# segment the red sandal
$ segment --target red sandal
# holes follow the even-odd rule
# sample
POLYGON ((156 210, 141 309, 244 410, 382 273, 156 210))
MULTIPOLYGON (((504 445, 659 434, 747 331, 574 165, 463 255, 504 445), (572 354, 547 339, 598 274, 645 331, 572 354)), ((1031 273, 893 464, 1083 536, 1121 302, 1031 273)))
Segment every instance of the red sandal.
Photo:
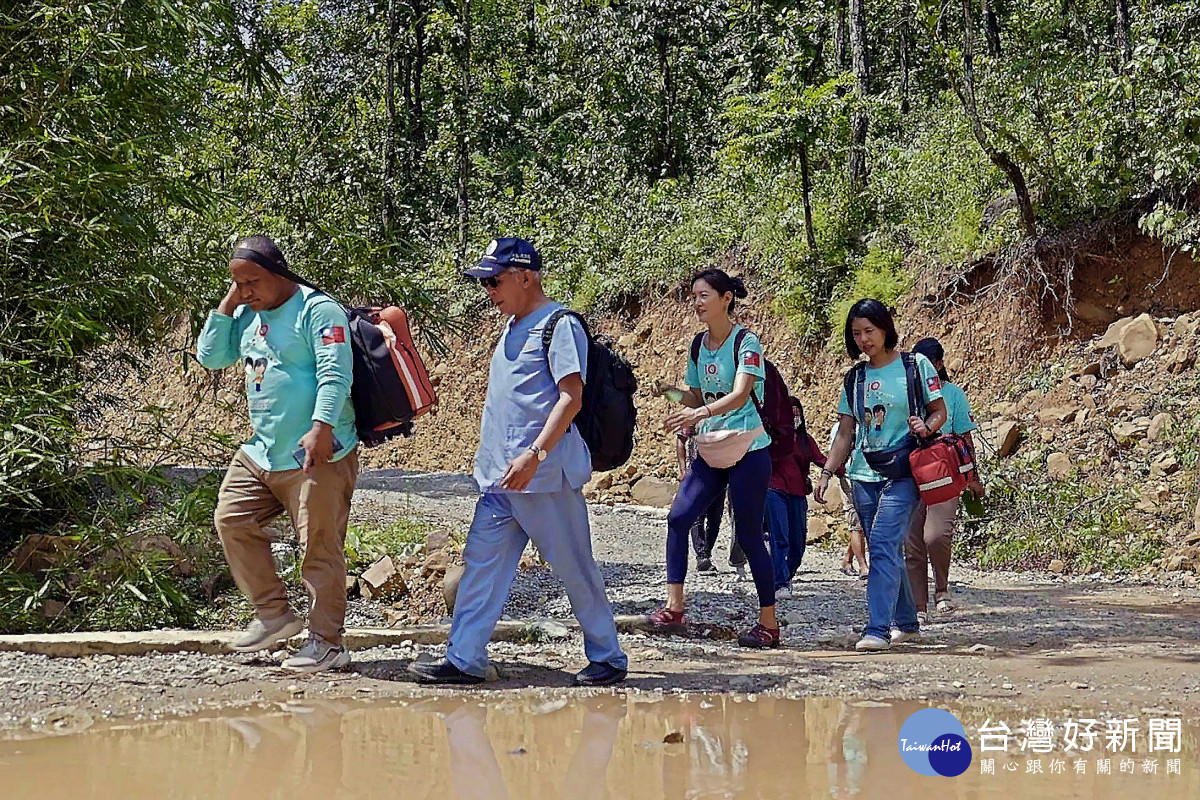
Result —
POLYGON ((756 623, 753 627, 742 633, 738 639, 738 644, 743 647, 761 649, 780 647, 780 628, 767 628, 760 623, 756 623))
POLYGON ((646 620, 649 627, 653 630, 661 632, 681 632, 685 629, 686 625, 683 611, 673 611, 664 606, 647 615, 646 620))

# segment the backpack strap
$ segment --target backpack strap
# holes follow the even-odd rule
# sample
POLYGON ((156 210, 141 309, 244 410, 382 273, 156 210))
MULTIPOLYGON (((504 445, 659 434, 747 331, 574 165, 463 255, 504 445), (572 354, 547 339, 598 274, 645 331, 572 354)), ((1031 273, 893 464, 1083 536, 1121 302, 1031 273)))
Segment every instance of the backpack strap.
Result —
MULTIPOLYGON (((740 350, 745 338, 749 331, 743 327, 737 333, 735 339, 735 343, 733 356, 734 360, 734 379, 736 383, 737 368, 740 362, 740 350)), ((753 384, 749 395, 759 415, 760 419, 766 422, 766 417, 764 413, 763 402, 756 395, 753 384)), ((763 365, 764 373, 766 372, 765 362, 763 365)))
POLYGON ((585 336, 590 344, 592 338, 586 321, 580 313, 565 308, 561 308, 554 311, 543 326, 542 335, 542 341, 544 354, 548 357, 551 344, 556 326, 563 317, 569 315, 577 319, 583 328, 585 336))
POLYGON ((901 356, 906 376, 906 380, 910 415, 919 417, 923 419, 926 415, 926 409, 921 374, 914 355, 909 352, 902 352, 901 356))

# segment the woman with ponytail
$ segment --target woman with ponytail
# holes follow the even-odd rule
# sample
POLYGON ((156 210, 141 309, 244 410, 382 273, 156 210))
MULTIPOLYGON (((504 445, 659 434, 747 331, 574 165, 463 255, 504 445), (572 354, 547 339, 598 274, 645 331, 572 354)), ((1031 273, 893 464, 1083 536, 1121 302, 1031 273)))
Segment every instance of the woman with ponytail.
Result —
POLYGON ((651 627, 672 632, 684 629, 684 581, 688 567, 688 530, 728 487, 733 514, 735 537, 747 557, 760 603, 758 622, 738 637, 740 646, 756 648, 777 647, 781 641, 776 617, 773 564, 763 539, 765 499, 771 475, 771 461, 767 449, 770 442, 754 400, 761 402, 766 370, 759 338, 730 319, 736 299, 748 296, 742 281, 718 269, 699 271, 691 280, 692 298, 698 320, 707 328, 693 340, 686 373, 686 388, 656 385, 653 391, 685 406, 669 415, 665 424, 669 432, 692 426, 696 431, 697 457, 683 481, 668 518, 667 559, 667 602, 648 617, 651 627))

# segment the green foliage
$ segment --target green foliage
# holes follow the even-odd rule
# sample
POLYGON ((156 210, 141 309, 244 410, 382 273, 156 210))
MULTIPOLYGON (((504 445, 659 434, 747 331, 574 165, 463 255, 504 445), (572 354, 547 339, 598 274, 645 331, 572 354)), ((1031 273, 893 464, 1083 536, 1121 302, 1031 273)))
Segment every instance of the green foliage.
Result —
POLYGON ((352 573, 360 572, 385 555, 395 559, 418 554, 421 550, 431 529, 430 525, 414 517, 392 521, 385 527, 373 525, 351 524, 348 529, 345 547, 348 571, 352 573))
POLYGON ((203 579, 224 570, 221 551, 211 527, 220 474, 211 472, 193 484, 173 483, 146 470, 109 470, 98 485, 91 486, 92 507, 78 508, 58 526, 50 529, 66 546, 49 568, 38 573, 18 572, 9 563, 0 568, 0 633, 22 633, 41 631, 125 629, 129 630, 194 626, 206 597, 203 579), (61 604, 61 613, 50 613, 61 604))
MULTIPOLYGON (((830 313, 831 322, 844 323, 852 305, 860 299, 873 298, 889 306, 893 304, 912 287, 912 275, 904 268, 902 255, 896 250, 873 249, 863 258, 861 264, 852 274, 851 280, 839 293, 830 313)), ((831 340, 836 344, 841 342, 840 337, 836 336, 831 340)))
POLYGON ((1136 523, 1132 513, 1136 498, 1129 488, 1109 485, 1098 485, 1082 480, 1051 481, 1044 476, 1040 454, 1036 452, 990 465, 987 471, 989 496, 966 515, 962 533, 956 539, 957 550, 987 568, 1046 568, 1052 559, 1062 559, 1071 572, 1101 571, 1122 572, 1145 566, 1161 556, 1165 544, 1161 532, 1136 523))

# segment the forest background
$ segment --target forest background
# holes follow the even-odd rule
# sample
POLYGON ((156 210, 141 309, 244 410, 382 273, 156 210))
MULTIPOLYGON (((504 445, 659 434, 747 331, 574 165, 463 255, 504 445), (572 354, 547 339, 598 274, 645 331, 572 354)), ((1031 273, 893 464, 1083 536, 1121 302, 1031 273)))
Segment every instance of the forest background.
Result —
MULTIPOLYGON (((78 448, 85 355, 118 341, 133 362, 185 314, 196 324, 223 293, 229 248, 236 237, 265 231, 277 239, 297 271, 344 299, 387 299, 412 308, 435 347, 468 320, 476 294, 463 292, 459 271, 497 233, 530 237, 545 255, 553 291, 581 310, 603 311, 670 290, 697 265, 735 259, 798 334, 824 343, 851 300, 867 295, 894 302, 926 268, 953 275, 986 257, 1017 272, 1032 288, 1069 304, 1069 260, 1060 256, 1081 231, 1133 224, 1178 252, 1200 244, 1200 0, 945 0, 834 0, 812 2, 640 0, 321 0, 14 0, 0 15, 0 551, 42 531, 66 534, 101 550, 164 484, 135 453, 84 461, 78 448)), ((130 603, 158 591, 167 604, 184 602, 176 586, 144 562, 130 562, 130 603)), ((54 587, 29 577, 9 575, 0 587, 28 611, 54 587)), ((188 495, 169 507, 175 523, 203 527, 211 501, 188 495)), ((111 594, 112 570, 94 577, 111 594)))

